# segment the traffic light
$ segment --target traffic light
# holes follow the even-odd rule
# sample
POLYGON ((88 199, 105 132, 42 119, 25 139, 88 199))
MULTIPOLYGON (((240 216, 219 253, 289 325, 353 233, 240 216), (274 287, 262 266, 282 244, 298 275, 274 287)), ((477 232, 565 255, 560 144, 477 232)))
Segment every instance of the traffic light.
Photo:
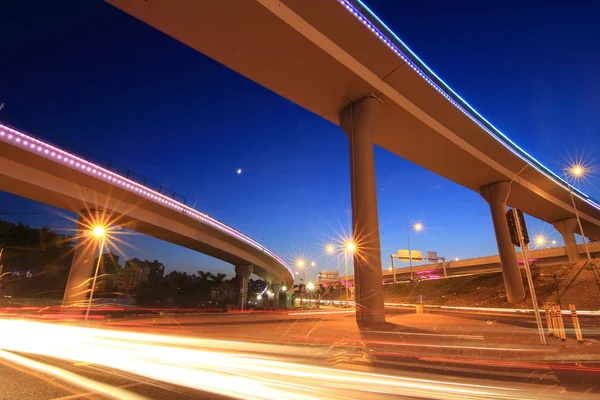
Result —
MULTIPOLYGON (((517 224, 514 217, 513 209, 509 209, 506 214, 506 217, 510 233, 511 241, 514 245, 520 247, 519 238, 517 234, 517 224)), ((524 245, 529 245, 529 238, 525 222, 524 215, 522 211, 517 209, 514 209, 516 212, 520 227, 524 245)))

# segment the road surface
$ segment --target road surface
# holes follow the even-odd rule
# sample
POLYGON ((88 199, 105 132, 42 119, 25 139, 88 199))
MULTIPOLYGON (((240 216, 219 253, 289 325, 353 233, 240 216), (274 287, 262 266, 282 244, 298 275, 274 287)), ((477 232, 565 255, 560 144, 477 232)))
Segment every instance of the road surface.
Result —
POLYGON ((535 343, 535 330, 518 324, 470 320, 456 316, 401 314, 388 316, 391 323, 359 332, 351 312, 325 311, 143 318, 105 322, 49 324, 17 319, 0 320, 3 337, 0 344, 0 377, 3 383, 0 399, 153 398, 317 398, 384 398, 402 396, 409 398, 564 398, 565 393, 571 397, 600 398, 600 365, 597 344, 591 340, 580 346, 571 340, 564 343, 557 342, 543 348, 535 343), (579 361, 564 361, 575 355, 579 361))

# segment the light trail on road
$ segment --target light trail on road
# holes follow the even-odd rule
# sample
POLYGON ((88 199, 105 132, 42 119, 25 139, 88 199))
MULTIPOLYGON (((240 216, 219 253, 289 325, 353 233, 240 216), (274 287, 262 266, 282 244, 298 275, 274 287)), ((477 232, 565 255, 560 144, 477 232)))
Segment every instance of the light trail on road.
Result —
MULTIPOLYGON (((541 389, 528 389, 506 385, 463 383, 452 380, 427 379, 411 376, 404 377, 391 375, 388 370, 365 367, 369 372, 319 365, 318 353, 325 353, 323 349, 306 346, 290 346, 234 341, 226 341, 178 336, 173 336, 55 324, 32 321, 0 319, 0 358, 12 362, 27 362, 15 358, 13 352, 51 357, 81 363, 90 363, 134 374, 151 379, 211 393, 245 399, 369 399, 380 397, 401 395, 413 398, 476 399, 539 398, 541 389)), ((78 376, 63 374, 55 369, 54 375, 65 381, 82 386, 78 376)), ((38 364, 27 366, 45 374, 44 366, 38 364)), ((335 352, 343 352, 343 348, 331 348, 335 352)), ((544 398, 552 398, 551 394, 546 392, 544 398)), ((121 391, 122 398, 128 397, 121 391)), ((103 393, 111 393, 104 388, 103 393)))

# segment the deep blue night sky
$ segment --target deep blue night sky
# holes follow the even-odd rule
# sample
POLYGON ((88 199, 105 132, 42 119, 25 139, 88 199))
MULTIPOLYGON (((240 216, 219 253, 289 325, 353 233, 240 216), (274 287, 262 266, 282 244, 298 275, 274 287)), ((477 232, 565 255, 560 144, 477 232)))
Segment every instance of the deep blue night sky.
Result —
MULTIPOLYGON (((321 255, 325 239, 350 229, 349 166, 347 141, 339 128, 285 100, 100 0, 42 1, 11 0, 0 5, 0 103, 5 103, 0 120, 82 154, 91 150, 185 195, 192 203, 198 198, 197 208, 256 238, 288 260, 301 253, 316 257, 321 269, 336 267, 321 255)), ((568 2, 478 1, 428 1, 371 0, 366 2, 436 73, 492 123, 547 166, 559 172, 569 158, 583 155, 593 160, 600 144, 600 86, 598 41, 600 37, 600 3, 585 0, 568 2)), ((412 239, 414 250, 436 250, 441 256, 466 258, 497 253, 489 209, 479 195, 450 182, 381 149, 375 149, 383 260, 387 268, 390 253, 406 246, 406 225, 420 218, 427 228, 412 239)), ((130 237, 134 247, 124 249, 127 256, 162 260, 168 268, 191 272, 201 269, 232 274, 232 268, 221 262, 151 238, 130 237)), ((74 228, 72 223, 56 215, 49 207, 0 192, 0 212, 41 212, 39 216, 10 217, 33 226, 46 225, 56 229, 74 228)), ((579 186, 594 198, 600 198, 597 175, 579 186)), ((544 223, 529 218, 530 232, 544 230, 560 242, 560 236, 544 223)))

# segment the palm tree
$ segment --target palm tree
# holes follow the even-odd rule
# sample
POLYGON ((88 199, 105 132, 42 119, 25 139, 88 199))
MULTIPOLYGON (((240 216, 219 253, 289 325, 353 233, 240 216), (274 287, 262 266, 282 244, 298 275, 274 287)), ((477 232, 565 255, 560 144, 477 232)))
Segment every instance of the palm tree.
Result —
POLYGON ((209 280, 214 276, 211 272, 205 272, 201 270, 197 271, 198 277, 198 288, 200 295, 201 300, 207 300, 209 299, 208 295, 210 294, 210 284, 209 280))
POLYGON ((227 275, 223 273, 217 273, 217 275, 212 275, 211 273, 212 282, 214 282, 215 286, 220 286, 221 282, 222 284, 227 276, 227 275))
POLYGON ((214 277, 214 275, 210 272, 206 272, 199 270, 198 272, 197 270, 199 280, 202 282, 206 282, 210 279, 214 277))

